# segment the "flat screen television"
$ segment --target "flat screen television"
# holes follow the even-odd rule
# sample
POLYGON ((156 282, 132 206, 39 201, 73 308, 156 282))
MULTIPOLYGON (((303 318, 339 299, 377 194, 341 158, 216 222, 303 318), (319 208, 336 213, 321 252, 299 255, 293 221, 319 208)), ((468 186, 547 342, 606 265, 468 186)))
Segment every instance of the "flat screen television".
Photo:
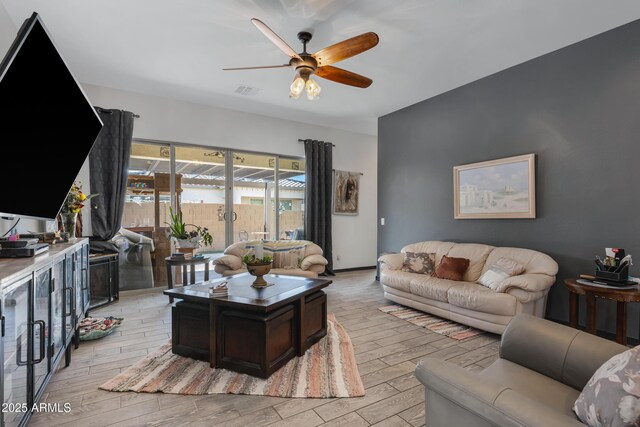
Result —
POLYGON ((50 220, 55 219, 70 190, 102 127, 102 122, 56 47, 38 14, 34 13, 20 29, 16 38, 0 65, 0 215, 50 220))

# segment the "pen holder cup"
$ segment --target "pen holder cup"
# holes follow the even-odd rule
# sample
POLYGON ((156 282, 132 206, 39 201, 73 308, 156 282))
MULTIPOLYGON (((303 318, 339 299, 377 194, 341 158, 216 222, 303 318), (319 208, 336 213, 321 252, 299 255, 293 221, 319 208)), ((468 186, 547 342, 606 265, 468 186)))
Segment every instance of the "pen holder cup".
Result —
POLYGON ((615 272, 616 267, 607 267, 608 270, 597 270, 595 275, 597 279, 608 281, 619 282, 625 282, 628 280, 629 272, 629 267, 627 264, 620 272, 615 272))

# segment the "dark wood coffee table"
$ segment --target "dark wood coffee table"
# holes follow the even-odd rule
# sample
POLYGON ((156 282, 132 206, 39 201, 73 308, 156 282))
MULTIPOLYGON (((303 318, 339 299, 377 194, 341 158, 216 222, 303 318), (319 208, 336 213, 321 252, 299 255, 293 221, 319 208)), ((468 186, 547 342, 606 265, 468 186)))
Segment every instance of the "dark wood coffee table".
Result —
POLYGON ((264 378, 268 377, 295 356, 302 356, 308 348, 327 334, 327 307, 326 294, 321 290, 333 282, 328 279, 311 279, 291 276, 273 275, 263 276, 272 285, 261 290, 251 287, 254 277, 246 273, 223 279, 164 291, 166 295, 181 300, 172 309, 172 351, 176 354, 210 362, 210 366, 228 369, 264 378), (228 297, 210 297, 208 289, 225 280, 229 289, 228 297))

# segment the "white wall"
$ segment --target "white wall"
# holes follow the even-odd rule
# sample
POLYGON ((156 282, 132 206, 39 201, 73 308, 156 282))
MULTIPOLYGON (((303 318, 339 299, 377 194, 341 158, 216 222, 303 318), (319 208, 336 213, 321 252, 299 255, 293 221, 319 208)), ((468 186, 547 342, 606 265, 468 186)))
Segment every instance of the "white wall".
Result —
MULTIPOLYGON (((334 169, 362 172, 360 196, 360 216, 333 216, 333 249, 335 269, 349 268, 374 265, 376 260, 377 174, 377 137, 335 129, 190 103, 90 85, 84 85, 85 91, 94 105, 109 108, 128 110, 140 115, 134 125, 134 137, 213 146, 304 157, 303 145, 297 142, 298 138, 310 138, 332 142, 336 145, 334 149, 334 169)), ((89 191, 87 179, 81 178, 85 185, 85 191, 89 191)))

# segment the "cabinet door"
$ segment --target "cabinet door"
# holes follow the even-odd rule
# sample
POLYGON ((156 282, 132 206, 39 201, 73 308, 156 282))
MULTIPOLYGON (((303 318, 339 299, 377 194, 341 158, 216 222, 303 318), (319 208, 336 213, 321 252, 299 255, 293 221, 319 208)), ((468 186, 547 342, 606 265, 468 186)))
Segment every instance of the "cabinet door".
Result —
POLYGON ((90 299, 90 288, 89 265, 89 244, 82 245, 81 269, 82 275, 82 287, 83 309, 83 313, 86 313, 89 307, 90 299))
POLYGON ((65 259, 64 278, 64 286, 63 290, 64 300, 64 308, 63 312, 64 326, 64 339, 65 343, 69 343, 72 337, 75 324, 73 313, 73 308, 75 300, 74 297, 74 265, 73 254, 68 254, 65 259))
POLYGON ((31 275, 8 286, 4 291, 3 301, 4 305, 3 309, 5 332, 3 340, 3 368, 4 372, 3 383, 3 394, 5 406, 3 412, 4 426, 17 426, 29 405, 28 392, 28 347, 29 325, 29 291, 32 281, 31 275))
POLYGON ((55 362, 64 349, 64 343, 65 321, 64 313, 65 309, 64 298, 65 294, 64 289, 65 284, 64 275, 65 261, 60 261, 53 265, 52 272, 52 292, 51 296, 52 300, 51 311, 51 344, 52 349, 51 353, 53 362, 55 362))
POLYGON ((81 319, 84 315, 87 307, 88 309, 88 280, 87 276, 88 270, 88 266, 86 254, 88 255, 87 246, 83 245, 82 247, 76 250, 74 254, 75 268, 75 313, 76 319, 81 319))
POLYGON ((48 355, 49 340, 51 335, 50 330, 50 322, 49 318, 51 298, 51 290, 52 268, 47 268, 36 272, 35 279, 33 305, 33 314, 32 331, 33 337, 32 354, 34 382, 34 393, 37 395, 45 380, 51 367, 48 355))

